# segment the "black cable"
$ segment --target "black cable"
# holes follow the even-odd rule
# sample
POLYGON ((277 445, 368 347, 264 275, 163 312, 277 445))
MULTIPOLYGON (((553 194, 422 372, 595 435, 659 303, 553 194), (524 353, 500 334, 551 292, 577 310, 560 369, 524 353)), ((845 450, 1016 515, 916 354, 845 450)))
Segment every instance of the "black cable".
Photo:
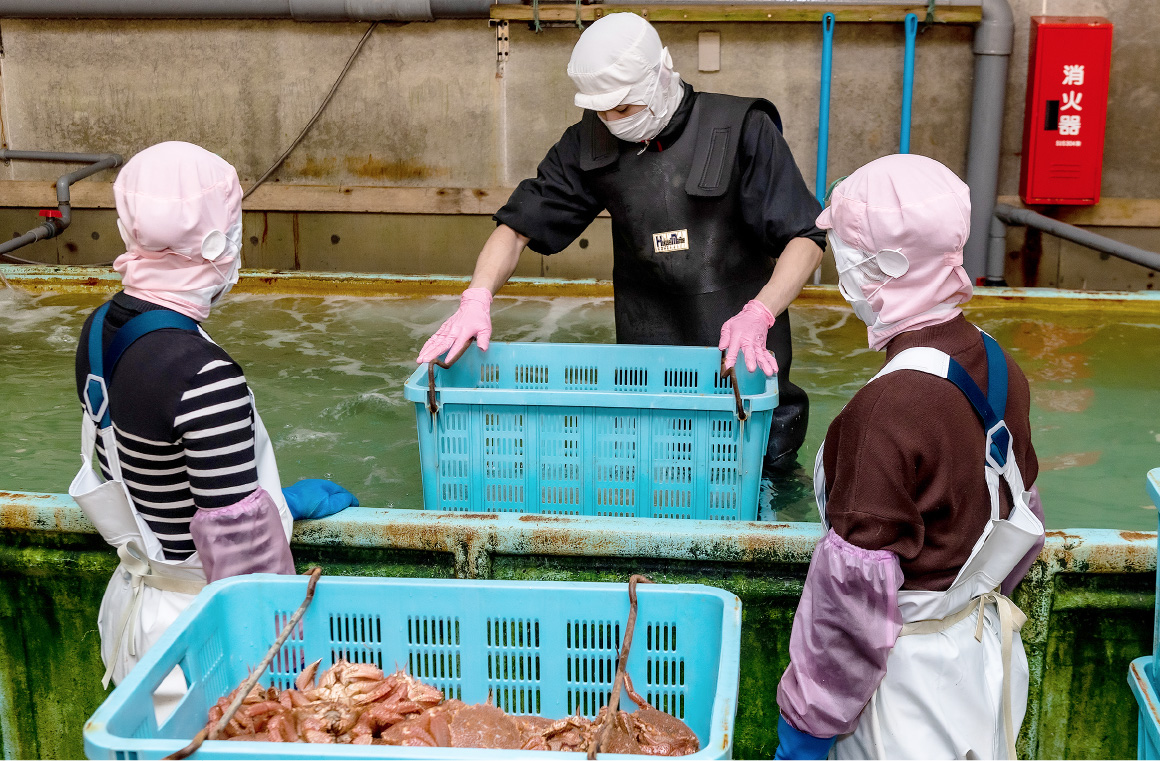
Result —
POLYGON ((344 67, 321 104, 309 121, 290 145, 260 178, 242 195, 243 201, 249 196, 271 176, 283 163, 289 155, 298 145, 319 118, 331 100, 353 64, 360 51, 380 22, 376 21, 371 24, 350 55, 344 67))

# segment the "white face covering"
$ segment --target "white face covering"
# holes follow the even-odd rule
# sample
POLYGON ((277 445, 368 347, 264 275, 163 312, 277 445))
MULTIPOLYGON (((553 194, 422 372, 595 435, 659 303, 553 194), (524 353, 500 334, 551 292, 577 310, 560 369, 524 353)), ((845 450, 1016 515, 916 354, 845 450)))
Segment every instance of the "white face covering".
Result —
POLYGON ((222 285, 216 287, 215 291, 210 297, 209 301, 211 305, 215 304, 231 290, 233 285, 238 282, 241 262, 242 228, 240 219, 232 225, 227 233, 223 235, 220 231, 213 231, 207 235, 202 244, 202 254, 222 277, 222 285), (232 257, 224 272, 218 264, 223 255, 232 257))
POLYGON ((879 324, 879 315, 868 302, 887 282, 906 273, 910 263, 900 251, 886 250, 875 253, 865 252, 844 242, 831 230, 827 236, 834 254, 838 273, 839 291, 852 307, 857 317, 869 327, 879 324))
POLYGON ((629 142, 645 142, 653 139, 663 131, 680 105, 683 95, 683 89, 679 75, 672 71, 672 62, 667 47, 661 50, 661 59, 641 84, 645 89, 643 96, 630 94, 624 104, 644 104, 645 108, 632 116, 611 120, 602 120, 611 133, 619 139, 629 142))

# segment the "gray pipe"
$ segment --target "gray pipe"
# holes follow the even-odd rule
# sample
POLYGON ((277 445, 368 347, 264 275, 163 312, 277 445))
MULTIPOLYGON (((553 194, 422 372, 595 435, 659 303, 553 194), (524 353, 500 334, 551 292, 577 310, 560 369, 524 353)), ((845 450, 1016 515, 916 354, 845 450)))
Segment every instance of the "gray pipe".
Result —
POLYGON ((82 163, 89 165, 61 176, 56 183, 58 209, 61 215, 57 218, 47 218, 45 222, 25 234, 0 244, 0 255, 37 241, 57 237, 71 224, 71 201, 70 188, 71 184, 104 170, 119 166, 124 162, 119 154, 89 154, 39 151, 16 151, 0 149, 0 160, 25 160, 82 163))
POLYGON ((990 285, 1004 285, 1004 278, 1007 238, 1007 226, 997 214, 990 219, 989 242, 987 253, 985 284, 990 285))
POLYGON ((1027 209, 1016 208, 1005 204, 998 204, 994 211, 996 217, 1008 223, 1034 228, 1080 245, 1115 256, 1156 271, 1160 271, 1160 254, 1117 241, 1051 218, 1027 209))
POLYGON ((21 247, 56 235, 55 226, 47 222, 20 236, 4 242, 0 244, 0 254, 5 254, 21 247))
POLYGON ((23 160, 46 161, 76 163, 94 163, 102 161, 116 154, 96 154, 42 151, 25 151, 2 149, 0 153, 0 159, 6 162, 10 160, 23 160))
POLYGON ((983 18, 976 31, 974 43, 975 65, 967 173, 967 183, 971 191, 971 233, 964 250, 964 265, 972 280, 985 275, 988 283, 1002 280, 1002 256, 998 261, 998 269, 987 255, 991 224, 998 193, 998 180, 1008 65, 1013 46, 1013 16, 1008 0, 983 0, 983 18))

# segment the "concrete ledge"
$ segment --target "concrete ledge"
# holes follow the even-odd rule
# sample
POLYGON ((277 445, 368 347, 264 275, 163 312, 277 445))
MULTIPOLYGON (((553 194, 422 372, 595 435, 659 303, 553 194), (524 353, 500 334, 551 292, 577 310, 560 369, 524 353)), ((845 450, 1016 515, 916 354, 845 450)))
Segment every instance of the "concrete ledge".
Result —
MULTIPOLYGON (((419 276, 371 273, 294 271, 248 269, 243 271, 234 292, 260 294, 402 296, 422 296, 460 293, 470 281, 468 276, 439 275, 419 276)), ((1083 291, 1043 288, 980 287, 966 308, 1008 307, 1013 302, 1023 301, 1035 306, 1068 306, 1087 309, 1120 306, 1134 310, 1153 310, 1160 307, 1160 291, 1083 291)), ((111 293, 121 288, 121 276, 110 268, 50 265, 41 266, 0 264, 0 273, 11 283, 34 292, 111 293)), ((596 298, 612 296, 612 283, 606 280, 512 277, 502 289, 500 296, 563 296, 596 298)), ((836 286, 830 285, 806 285, 794 303, 846 306, 836 286)))
MULTIPOLYGON (((467 513, 358 507, 325 519, 296 522, 293 539, 295 545, 321 547, 332 546, 449 552, 468 562, 471 570, 488 565, 484 555, 535 555, 573 557, 611 557, 746 563, 808 563, 822 533, 820 524, 579 517, 501 513, 467 513)), ((1156 568, 1157 533, 1096 529, 1050 530, 1040 560, 1049 575, 1066 572, 1097 574, 1153 572, 1156 568)), ((96 534, 96 530, 69 495, 6 491, 0 493, 0 530, 96 534)))

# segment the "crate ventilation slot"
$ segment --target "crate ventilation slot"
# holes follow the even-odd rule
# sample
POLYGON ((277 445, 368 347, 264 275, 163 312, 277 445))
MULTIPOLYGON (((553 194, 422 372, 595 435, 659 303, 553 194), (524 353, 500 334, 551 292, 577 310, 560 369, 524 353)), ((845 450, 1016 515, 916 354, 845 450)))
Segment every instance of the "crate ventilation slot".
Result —
POLYGON ((515 375, 515 388, 520 389, 543 389, 548 387, 548 367, 542 366, 517 365, 514 369, 515 375))
POLYGON ((566 664, 567 708, 569 715, 577 711, 588 718, 594 718, 602 706, 609 701, 621 636, 621 623, 617 621, 572 621, 567 624, 565 647, 566 664))
MULTIPOLYGON (((330 614, 329 619, 329 626, 331 657, 332 663, 341 659, 354 663, 369 663, 383 669, 382 656, 382 623, 379 615, 339 614, 330 614)), ((393 664, 387 664, 388 669, 393 664)))
POLYGON ((696 393, 698 386, 698 372, 695 370, 683 369, 666 369, 664 375, 664 391, 668 393, 696 393))
POLYGON ((407 670, 413 677, 431 684, 442 690, 446 698, 462 699, 461 623, 459 617, 407 617, 407 670))
POLYGON ((647 390, 648 381, 647 376, 647 369, 643 368, 633 368, 617 367, 614 372, 614 390, 618 391, 633 392, 643 392, 647 390))
POLYGON ((598 387, 598 372, 596 367, 586 367, 566 366, 564 369, 564 387, 568 390, 596 390, 598 387))
MULTIPOLYGON (((293 685, 294 678, 305 667, 304 634, 303 625, 301 621, 291 633, 283 647, 275 656, 269 667, 269 673, 272 678, 272 682, 277 689, 286 689, 293 685)), ((271 641, 275 640, 289 622, 292 613, 288 611, 276 611, 271 622, 271 641)), ((223 694, 233 688, 228 687, 223 694)))
POLYGON ((486 640, 487 652, 488 684, 494 696, 497 706, 512 714, 539 714, 541 710, 541 698, 540 625, 538 620, 514 619, 488 619, 486 640))
POLYGON ((683 719, 685 715, 687 691, 684 658, 677 655, 678 626, 673 622, 648 623, 645 628, 645 646, 648 656, 646 663, 646 685, 644 690, 640 690, 647 701, 656 708, 683 719))

